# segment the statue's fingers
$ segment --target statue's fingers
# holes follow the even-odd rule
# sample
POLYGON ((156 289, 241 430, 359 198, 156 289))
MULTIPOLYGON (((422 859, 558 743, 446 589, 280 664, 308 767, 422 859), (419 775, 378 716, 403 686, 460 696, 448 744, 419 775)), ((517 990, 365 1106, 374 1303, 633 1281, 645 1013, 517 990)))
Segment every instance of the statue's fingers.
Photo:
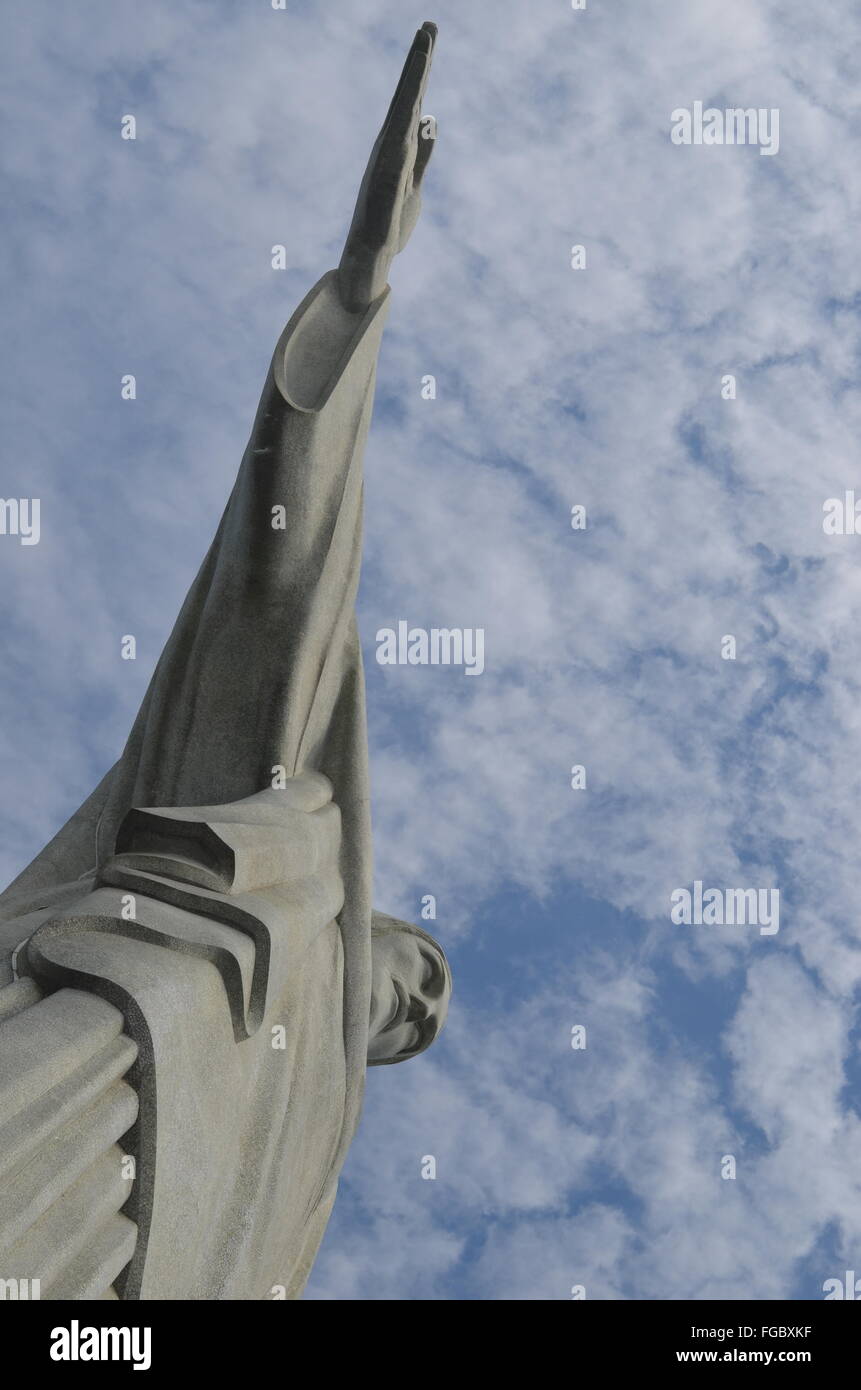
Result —
POLYGON ((403 90, 410 74, 412 62, 417 53, 431 53, 435 36, 435 25, 433 35, 427 25, 423 25, 417 32, 406 56, 402 70, 385 119, 381 131, 381 136, 385 133, 394 112, 402 96, 403 90))
POLYGON ((428 20, 422 26, 422 30, 429 34, 431 45, 421 82, 414 114, 415 132, 411 131, 410 135, 416 139, 416 153, 411 175, 410 186, 418 192, 426 168, 432 153, 436 136, 436 123, 434 117, 422 115, 422 109, 437 33, 437 26, 428 20))
POLYGON ((380 142, 379 162, 386 170, 398 165, 405 181, 411 176, 416 154, 416 146, 421 105, 422 82, 428 62, 428 54, 419 52, 412 57, 409 71, 380 142))
POLYGON ((417 32, 406 61, 384 125, 376 140, 360 190, 354 222, 348 237, 348 248, 353 240, 381 249, 386 246, 396 249, 405 195, 413 185, 418 151, 418 123, 421 111, 421 99, 436 33, 436 26, 428 23, 417 32))
POLYGON ((366 196, 362 199, 361 236, 366 243, 381 248, 392 240, 399 220, 405 185, 404 168, 405 162, 403 150, 382 146, 376 155, 367 185, 366 196))
POLYGON ((421 30, 426 32, 429 34, 431 41, 431 55, 437 38, 438 32, 438 27, 434 22, 426 21, 421 25, 421 30))
POLYGON ((372 158, 373 171, 371 177, 374 199, 389 203, 388 193, 393 183, 402 193, 414 180, 421 106, 437 31, 436 25, 427 21, 416 33, 385 123, 378 138, 372 158), (382 185, 387 189, 383 195, 382 185))
POLYGON ((419 111, 423 101, 432 62, 435 45, 438 31, 436 24, 428 21, 423 24, 419 33, 425 32, 429 37, 430 41, 430 47, 427 53, 427 61, 423 77, 419 94, 419 111))

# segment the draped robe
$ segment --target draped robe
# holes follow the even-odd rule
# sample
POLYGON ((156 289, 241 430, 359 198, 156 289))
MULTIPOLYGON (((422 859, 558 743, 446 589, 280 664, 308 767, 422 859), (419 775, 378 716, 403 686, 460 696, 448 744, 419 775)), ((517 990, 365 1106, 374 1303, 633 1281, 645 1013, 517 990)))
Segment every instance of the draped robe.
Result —
MULTIPOLYGON (((121 757, 89 798, 0 898, 0 970, 19 946, 19 969, 42 990, 95 993, 119 1010, 139 1056, 130 1075, 141 1102, 137 1120, 118 1140, 137 1154, 137 1176, 125 1210, 137 1227, 135 1254, 115 1287, 125 1298, 298 1298, 330 1213, 339 1173, 359 1118, 366 1061, 370 999, 371 857, 364 683, 354 610, 361 555, 362 456, 372 408, 377 355, 388 306, 388 287, 365 312, 347 313, 339 303, 335 271, 327 273, 307 295, 278 341, 237 479, 219 527, 164 649, 121 757), (136 903, 133 921, 122 915, 129 897, 136 903), (272 525, 279 507, 287 524, 272 525)), ((32 1233, 17 1237, 19 1253, 43 1248, 32 1233)))

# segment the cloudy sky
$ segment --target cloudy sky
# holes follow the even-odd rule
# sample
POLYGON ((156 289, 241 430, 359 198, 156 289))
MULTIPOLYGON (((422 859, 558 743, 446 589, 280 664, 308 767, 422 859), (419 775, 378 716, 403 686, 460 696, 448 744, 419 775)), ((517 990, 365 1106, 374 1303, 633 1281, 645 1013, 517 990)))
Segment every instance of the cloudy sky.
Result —
POLYGON ((853 616, 861 591, 857 536, 825 534, 822 503, 861 485, 859 470, 861 15, 850 5, 814 8, 798 0, 564 0, 440 0, 426 13, 389 0, 242 0, 94 0, 83 8, 32 0, 5 11, 4 439, 0 495, 41 498, 40 544, 0 535, 0 746, 3 880, 22 869, 115 760, 233 482, 277 335, 305 291, 338 260, 361 174, 415 27, 429 17, 441 26, 426 107, 439 126, 420 225, 391 273, 392 297, 366 463, 366 563, 358 613, 367 665, 379 908, 415 920, 428 893, 457 984, 448 1026, 435 1049, 408 1065, 370 1071, 364 1119, 306 1297, 314 1299, 567 1300, 577 1284, 589 1299, 821 1298, 823 1281, 861 1267, 860 944, 861 665, 853 616), (486 671, 377 665, 375 633, 395 623, 485 629, 486 671), (779 889, 779 930, 671 922, 670 894, 697 881, 715 889, 779 889), (671 113, 698 103, 779 111, 779 147, 673 144, 671 113), (120 637, 137 636, 138 660, 120 659, 120 637), (120 399, 123 374, 136 375, 137 400, 120 399), (136 115, 137 140, 120 139, 123 115, 136 115), (287 269, 272 270, 272 245, 286 246, 287 269), (586 767, 586 788, 571 789, 573 765, 586 767), (586 507, 586 529, 571 529, 574 505, 586 507))

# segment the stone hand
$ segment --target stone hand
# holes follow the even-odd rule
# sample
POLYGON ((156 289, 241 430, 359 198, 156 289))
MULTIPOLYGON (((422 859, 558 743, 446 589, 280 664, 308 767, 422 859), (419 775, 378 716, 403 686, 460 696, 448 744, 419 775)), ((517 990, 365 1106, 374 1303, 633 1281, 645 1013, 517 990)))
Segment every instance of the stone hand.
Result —
POLYGON ((355 211, 338 270, 338 291, 343 308, 355 313, 367 307, 386 287, 391 262, 406 243, 417 220, 421 206, 420 184, 435 143, 431 119, 422 120, 421 109, 437 31, 436 25, 428 21, 417 31, 385 120, 372 150, 359 191, 355 211))

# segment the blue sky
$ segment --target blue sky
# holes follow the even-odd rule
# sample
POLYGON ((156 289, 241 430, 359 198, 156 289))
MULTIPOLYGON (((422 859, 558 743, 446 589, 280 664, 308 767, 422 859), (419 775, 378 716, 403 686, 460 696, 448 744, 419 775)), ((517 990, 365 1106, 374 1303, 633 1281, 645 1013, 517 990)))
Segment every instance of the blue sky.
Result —
POLYGON ((11 11, 3 97, 8 218, 3 262, 5 442, 0 496, 41 498, 40 544, 0 536, 2 871, 11 878, 77 806, 117 755, 232 484, 276 338, 301 296, 339 257, 359 180, 414 27, 430 17, 441 27, 427 104, 440 126, 420 224, 396 266, 366 468, 366 561, 358 611, 368 674, 378 906, 412 919, 430 892, 457 986, 447 1031, 425 1057, 369 1073, 366 1112, 306 1297, 314 1299, 568 1299, 575 1283, 591 1298, 821 1298, 823 1281, 861 1267, 858 860, 858 537, 823 534, 822 503, 859 488, 859 16, 849 5, 817 12, 798 0, 691 0, 686 3, 445 3, 410 14, 392 0, 228 4, 116 0, 75 9, 34 0, 11 11), (376 665, 374 634, 396 622, 486 629, 486 672, 376 665), (715 888, 779 887, 780 931, 671 924, 670 893, 698 879, 715 888), (695 103, 780 109, 780 150, 673 145, 670 113, 695 103), (138 399, 121 401, 120 376, 135 373, 138 399), (571 764, 586 765, 587 790, 570 790, 571 764), (123 634, 136 634, 137 661, 119 659, 123 634), (137 116, 137 141, 119 139, 123 114, 137 116), (287 246, 287 270, 270 268, 272 244, 287 246), (573 504, 587 506, 587 530, 570 529, 573 504), (571 270, 571 245, 586 246, 587 268, 571 270), (722 1155, 736 1156, 737 1179, 720 1179, 722 1155), (586 1051, 569 1047, 576 1023, 587 1025, 586 1051), (737 660, 720 659, 723 635, 736 636, 737 660), (437 1157, 437 1180, 420 1178, 424 1154, 437 1157), (737 399, 721 399, 724 374, 737 377, 737 399), (437 399, 421 399, 425 374, 437 377, 437 399))

